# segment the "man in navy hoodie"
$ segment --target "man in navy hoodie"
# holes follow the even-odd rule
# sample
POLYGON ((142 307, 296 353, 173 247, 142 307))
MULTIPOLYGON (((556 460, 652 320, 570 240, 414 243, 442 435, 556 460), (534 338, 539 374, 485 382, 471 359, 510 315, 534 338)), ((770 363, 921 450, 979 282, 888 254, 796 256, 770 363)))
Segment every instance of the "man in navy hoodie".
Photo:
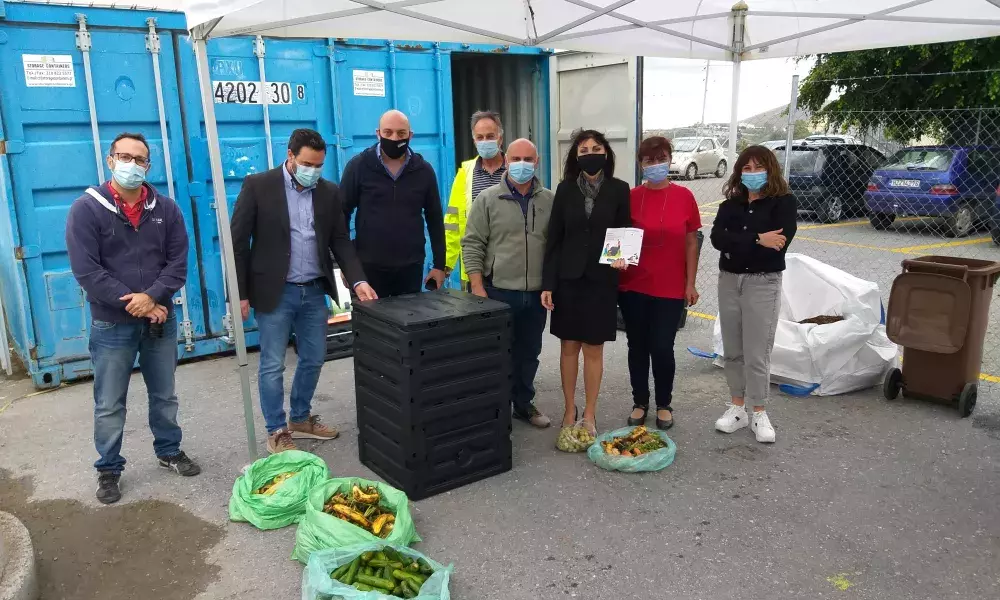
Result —
POLYGON ((113 142, 106 162, 114 178, 100 186, 88 188, 71 206, 66 225, 66 242, 73 274, 87 295, 92 318, 89 345, 94 373, 94 438, 100 458, 94 465, 99 473, 97 499, 107 505, 121 499, 119 481, 126 462, 120 453, 126 416, 126 399, 131 372, 138 356, 139 366, 148 391, 149 422, 154 438, 153 448, 160 466, 184 476, 195 476, 202 470, 180 450, 182 434, 177 421, 178 403, 175 393, 175 373, 177 361, 177 323, 171 298, 185 283, 187 273, 188 239, 181 211, 172 199, 163 196, 144 180, 150 165, 149 145, 141 134, 121 133, 113 142))
POLYGON ((421 292, 425 254, 425 221, 433 256, 433 266, 425 281, 434 283, 428 287, 440 288, 445 278, 445 236, 443 211, 435 173, 432 166, 409 147, 413 134, 407 116, 398 110, 390 110, 381 117, 378 131, 379 143, 361 152, 346 165, 340 187, 344 195, 343 209, 349 226, 353 212, 357 211, 355 222, 355 244, 367 281, 380 298, 421 292))

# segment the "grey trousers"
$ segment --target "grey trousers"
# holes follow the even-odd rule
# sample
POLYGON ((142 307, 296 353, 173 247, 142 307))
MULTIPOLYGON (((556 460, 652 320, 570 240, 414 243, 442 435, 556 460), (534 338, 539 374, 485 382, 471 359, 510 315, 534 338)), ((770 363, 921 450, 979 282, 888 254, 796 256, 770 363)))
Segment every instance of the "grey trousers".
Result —
POLYGON ((719 277, 718 293, 720 320, 724 352, 724 371, 732 397, 744 397, 747 406, 765 406, 769 394, 770 376, 770 358, 774 342, 781 302, 782 273, 752 274, 735 274, 722 271, 719 277))

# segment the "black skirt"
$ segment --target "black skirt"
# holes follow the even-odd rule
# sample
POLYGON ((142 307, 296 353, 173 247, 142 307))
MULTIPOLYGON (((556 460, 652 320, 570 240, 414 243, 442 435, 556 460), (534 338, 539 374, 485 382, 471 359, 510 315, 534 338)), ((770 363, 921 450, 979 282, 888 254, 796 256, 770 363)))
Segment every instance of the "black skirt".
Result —
POLYGON ((563 341, 575 341, 597 346, 607 342, 615 341, 617 332, 617 286, 606 282, 596 282, 584 277, 572 280, 559 280, 553 294, 554 309, 550 321, 550 333, 563 341))

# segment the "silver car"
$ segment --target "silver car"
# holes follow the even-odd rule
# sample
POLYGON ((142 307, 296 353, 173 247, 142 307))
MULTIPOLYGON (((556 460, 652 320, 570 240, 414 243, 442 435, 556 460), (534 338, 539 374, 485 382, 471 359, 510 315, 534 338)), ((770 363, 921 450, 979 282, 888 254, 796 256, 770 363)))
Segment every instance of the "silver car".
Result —
POLYGON ((701 175, 712 174, 716 177, 721 178, 727 174, 727 165, 724 148, 715 139, 708 137, 682 137, 672 139, 673 149, 673 161, 670 168, 671 174, 683 175, 687 180, 692 180, 701 175))

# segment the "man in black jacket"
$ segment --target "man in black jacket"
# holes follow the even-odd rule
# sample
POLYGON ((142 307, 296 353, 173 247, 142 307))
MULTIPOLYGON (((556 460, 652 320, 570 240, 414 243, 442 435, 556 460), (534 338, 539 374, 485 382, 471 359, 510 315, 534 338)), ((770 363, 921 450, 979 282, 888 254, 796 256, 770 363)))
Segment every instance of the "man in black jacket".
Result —
POLYGON ((373 300, 377 296, 368 284, 343 219, 341 193, 336 185, 320 177, 326 154, 326 143, 316 131, 298 128, 289 139, 287 159, 280 167, 245 178, 232 219, 232 234, 243 320, 247 320, 252 306, 258 323, 260 350, 259 395, 268 433, 268 451, 272 453, 296 448, 291 438, 333 439, 339 434, 334 428, 324 425, 311 412, 311 403, 325 355, 328 312, 325 299, 328 295, 337 300, 331 252, 360 300, 373 300), (283 376, 286 351, 292 330, 296 335, 298 361, 290 395, 290 419, 286 422, 283 398, 283 376))
POLYGON ((443 213, 436 177, 431 165, 409 148, 412 135, 408 118, 399 110, 392 110, 381 116, 378 133, 379 143, 363 151, 348 163, 342 176, 341 185, 345 198, 343 210, 348 224, 356 209, 355 243, 359 257, 370 284, 380 296, 385 297, 420 292, 425 254, 424 223, 430 236, 433 259, 433 267, 426 280, 431 288, 440 288, 444 281, 445 245, 443 213))

